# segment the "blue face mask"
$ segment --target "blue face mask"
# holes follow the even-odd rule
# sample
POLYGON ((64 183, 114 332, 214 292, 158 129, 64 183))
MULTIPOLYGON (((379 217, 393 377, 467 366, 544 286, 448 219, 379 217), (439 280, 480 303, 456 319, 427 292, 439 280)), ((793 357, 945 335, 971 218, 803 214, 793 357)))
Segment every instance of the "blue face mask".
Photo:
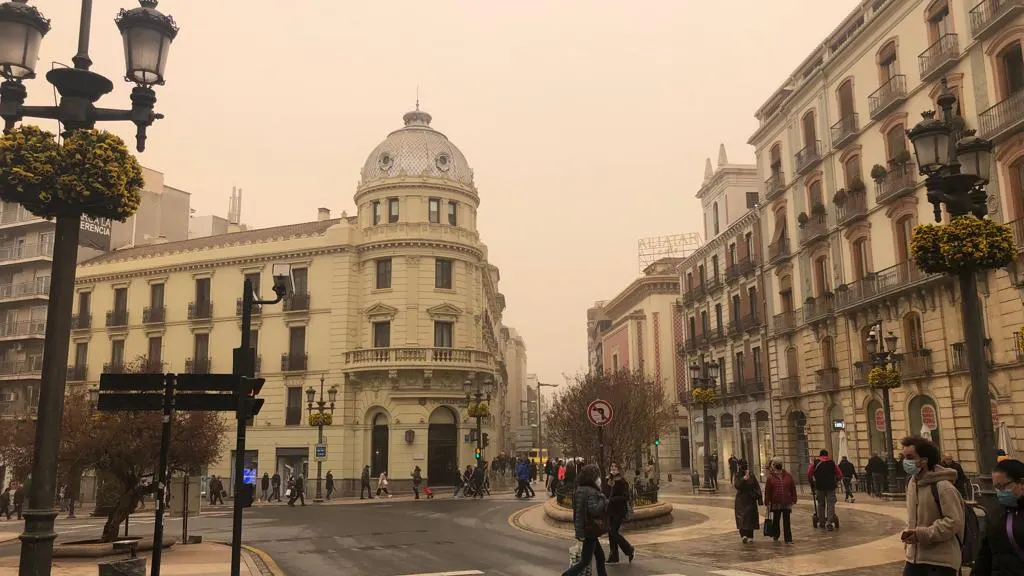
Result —
POLYGON ((1003 506, 1010 507, 1017 507, 1019 499, 1011 490, 997 490, 996 494, 998 500, 1003 506))
POLYGON ((919 472, 919 468, 916 462, 908 459, 904 459, 902 463, 903 468, 906 473, 911 476, 915 476, 919 472))

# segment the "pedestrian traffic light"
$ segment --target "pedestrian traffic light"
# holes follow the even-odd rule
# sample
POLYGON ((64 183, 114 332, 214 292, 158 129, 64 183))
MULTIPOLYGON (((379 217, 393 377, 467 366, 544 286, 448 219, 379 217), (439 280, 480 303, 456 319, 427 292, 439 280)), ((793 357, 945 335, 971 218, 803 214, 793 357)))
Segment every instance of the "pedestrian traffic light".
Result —
POLYGON ((661 442, 660 438, 656 438, 654 442, 655 447, 656 446, 660 446, 661 442))
POLYGON ((485 448, 489 446, 489 437, 488 433, 483 433, 482 436, 482 446, 485 448))
POLYGON ((476 448, 475 451, 475 458, 476 460, 480 460, 481 458, 481 450, 480 448, 476 448))

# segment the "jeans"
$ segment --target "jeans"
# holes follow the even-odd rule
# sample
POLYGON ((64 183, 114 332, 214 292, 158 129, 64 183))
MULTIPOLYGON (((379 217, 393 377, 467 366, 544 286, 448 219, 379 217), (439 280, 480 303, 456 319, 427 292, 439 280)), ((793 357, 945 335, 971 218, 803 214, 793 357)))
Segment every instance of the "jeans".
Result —
POLYGON ((366 494, 366 498, 371 498, 373 494, 370 485, 368 481, 361 481, 361 487, 360 498, 363 499, 364 490, 366 494))
POLYGON ((330 501, 332 494, 334 490, 334 486, 333 485, 326 487, 326 499, 330 501))
POLYGON ((420 487, 418 484, 414 484, 413 486, 414 496, 415 494, 415 499, 419 499, 420 497, 420 487))
POLYGON ((265 488, 261 490, 261 498, 264 502, 269 501, 269 490, 265 488))
POLYGON ((710 486, 713 488, 718 489, 718 471, 714 469, 711 470, 710 486))
POLYGON ((771 521, 773 524, 773 535, 776 540, 780 535, 784 535, 784 541, 791 544, 793 540, 791 525, 791 510, 776 510, 771 512, 771 521))
POLYGON ((850 499, 854 498, 854 495, 852 487, 852 478, 847 478, 845 477, 842 479, 845 496, 844 499, 850 499))
POLYGON ((634 547, 621 535, 621 529, 624 519, 623 517, 610 516, 610 528, 608 536, 610 552, 609 553, 609 561, 618 561, 619 557, 619 549, 627 556, 632 556, 634 552, 634 547))
POLYGON ((903 576, 955 576, 959 573, 957 569, 947 567, 925 564, 914 564, 907 562, 903 571, 903 576))
POLYGON ((820 489, 816 491, 817 509, 819 516, 819 526, 823 528, 827 525, 832 525, 835 516, 836 490, 824 490, 820 489))
POLYGON ((275 501, 281 502, 281 494, 280 485, 275 485, 277 486, 273 486, 269 501, 275 501))
POLYGON ((580 560, 561 574, 564 576, 578 576, 591 565, 592 561, 596 559, 597 576, 607 576, 604 551, 597 537, 587 537, 582 541, 580 560))
POLYGON ((292 494, 288 502, 288 506, 294 506, 294 504, 297 500, 301 501, 301 505, 305 507, 304 493, 293 489, 292 494))

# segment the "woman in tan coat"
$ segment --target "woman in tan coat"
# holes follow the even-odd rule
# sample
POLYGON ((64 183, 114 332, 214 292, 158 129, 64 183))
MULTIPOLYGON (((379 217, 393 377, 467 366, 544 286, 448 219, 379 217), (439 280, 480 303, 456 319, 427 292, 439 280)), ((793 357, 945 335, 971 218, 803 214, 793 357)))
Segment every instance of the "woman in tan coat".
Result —
POLYGON ((957 477, 956 471, 939 466, 940 456, 938 448, 929 440, 922 437, 908 437, 902 440, 904 458, 902 464, 905 471, 910 477, 907 487, 906 499, 908 519, 908 526, 900 535, 906 547, 906 563, 903 576, 956 576, 962 564, 960 542, 964 534, 964 508, 962 499, 954 484, 957 477))

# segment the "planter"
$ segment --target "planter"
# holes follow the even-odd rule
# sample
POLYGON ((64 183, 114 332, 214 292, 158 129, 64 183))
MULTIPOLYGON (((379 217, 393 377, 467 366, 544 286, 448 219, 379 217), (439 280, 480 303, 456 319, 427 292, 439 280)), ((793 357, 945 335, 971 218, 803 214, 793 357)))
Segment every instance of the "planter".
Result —
MULTIPOLYGON (((636 530, 673 523, 672 511, 674 505, 667 503, 659 502, 654 504, 642 506, 636 506, 632 517, 624 522, 622 526, 623 531, 636 530)), ((564 527, 573 524, 573 510, 559 506, 553 497, 544 503, 545 520, 550 524, 557 527, 564 527)))

